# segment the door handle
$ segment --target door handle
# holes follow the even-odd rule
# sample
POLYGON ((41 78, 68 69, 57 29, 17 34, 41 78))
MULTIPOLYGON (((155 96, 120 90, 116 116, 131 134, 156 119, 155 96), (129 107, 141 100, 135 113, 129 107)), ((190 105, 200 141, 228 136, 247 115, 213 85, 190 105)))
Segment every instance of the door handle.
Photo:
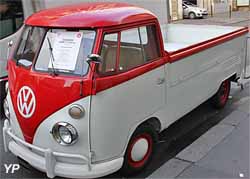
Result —
POLYGON ((164 83, 165 82, 165 78, 158 78, 157 81, 157 85, 160 85, 164 83))

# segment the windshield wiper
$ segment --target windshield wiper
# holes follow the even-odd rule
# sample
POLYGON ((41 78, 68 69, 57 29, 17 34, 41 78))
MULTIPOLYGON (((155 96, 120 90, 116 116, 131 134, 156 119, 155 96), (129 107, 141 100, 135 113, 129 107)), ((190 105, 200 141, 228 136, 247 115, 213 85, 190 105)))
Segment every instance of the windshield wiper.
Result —
POLYGON ((50 41, 48 37, 47 38, 47 39, 49 46, 50 55, 52 60, 51 59, 52 72, 53 76, 57 76, 58 75, 54 67, 54 61, 55 61, 53 53, 53 49, 50 41))

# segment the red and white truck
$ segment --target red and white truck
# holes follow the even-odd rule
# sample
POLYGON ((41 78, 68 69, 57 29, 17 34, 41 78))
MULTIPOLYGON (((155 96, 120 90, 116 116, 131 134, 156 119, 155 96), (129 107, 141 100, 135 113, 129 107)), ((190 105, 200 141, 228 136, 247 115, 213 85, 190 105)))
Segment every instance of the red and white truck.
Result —
POLYGON ((25 26, 8 62, 8 73, 9 81, 6 86, 7 97, 4 103, 5 114, 7 118, 4 123, 3 133, 5 152, 9 151, 34 167, 44 172, 51 178, 57 176, 77 178, 91 178, 103 176, 119 170, 125 175, 130 175, 140 171, 150 162, 157 142, 158 134, 168 127, 180 118, 207 100, 211 100, 214 107, 221 108, 225 106, 230 92, 230 81, 237 81, 241 75, 247 47, 246 43, 248 28, 234 27, 179 25, 166 25, 162 31, 156 16, 149 11, 135 6, 122 3, 88 3, 43 10, 34 14, 25 21, 25 26))

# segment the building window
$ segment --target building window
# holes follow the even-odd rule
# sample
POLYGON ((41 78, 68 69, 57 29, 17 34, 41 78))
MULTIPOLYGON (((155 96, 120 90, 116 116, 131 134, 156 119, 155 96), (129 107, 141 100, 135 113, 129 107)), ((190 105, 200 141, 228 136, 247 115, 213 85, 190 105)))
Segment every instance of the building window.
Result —
POLYGON ((250 5, 250 1, 248 0, 237 0, 237 5, 240 6, 249 6, 250 5))
POLYGON ((11 35, 14 33, 22 26, 24 18, 22 3, 22 0, 1 0, 0 3, 0 39, 2 39, 11 35))

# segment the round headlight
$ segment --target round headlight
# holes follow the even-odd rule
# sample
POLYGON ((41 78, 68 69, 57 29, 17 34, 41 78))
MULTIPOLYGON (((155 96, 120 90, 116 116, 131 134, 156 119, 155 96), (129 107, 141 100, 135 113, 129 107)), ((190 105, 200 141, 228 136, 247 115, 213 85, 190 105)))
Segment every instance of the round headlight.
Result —
POLYGON ((55 124, 52 130, 52 134, 54 138, 59 144, 64 145, 69 145, 73 144, 77 141, 78 135, 77 130, 70 124, 65 122, 62 122, 55 124))
POLYGON ((84 108, 80 105, 72 105, 69 110, 69 114, 72 118, 76 119, 80 119, 81 118, 84 116, 85 112, 84 108))
POLYGON ((5 99, 4 102, 3 106, 4 108, 4 113, 6 118, 10 119, 10 113, 8 101, 5 99))
POLYGON ((7 83, 6 81, 5 88, 5 92, 8 93, 9 87, 8 81, 7 83))

